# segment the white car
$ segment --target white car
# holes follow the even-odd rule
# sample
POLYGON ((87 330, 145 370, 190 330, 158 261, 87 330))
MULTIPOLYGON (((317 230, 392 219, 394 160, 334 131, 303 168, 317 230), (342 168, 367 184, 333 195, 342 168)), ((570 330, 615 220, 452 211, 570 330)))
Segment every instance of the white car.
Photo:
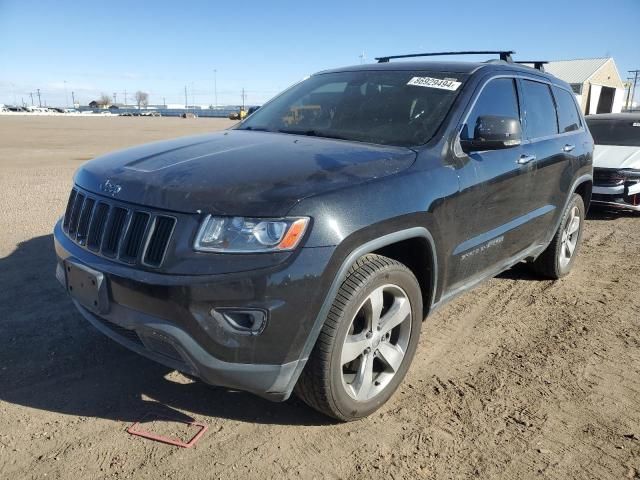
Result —
POLYGON ((592 115, 585 117, 595 143, 594 156, 594 181, 592 203, 618 208, 640 211, 640 114, 628 113, 608 114, 592 115))

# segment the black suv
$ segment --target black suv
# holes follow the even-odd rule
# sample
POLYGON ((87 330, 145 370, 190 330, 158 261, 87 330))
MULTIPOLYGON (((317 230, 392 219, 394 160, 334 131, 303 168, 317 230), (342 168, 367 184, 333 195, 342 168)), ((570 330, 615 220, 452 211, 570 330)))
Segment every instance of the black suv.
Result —
POLYGON ((543 276, 556 279, 568 273, 576 258, 591 193, 593 141, 568 84, 540 70, 512 62, 510 52, 501 52, 502 59, 476 63, 388 61, 321 72, 291 87, 230 130, 145 145, 106 155, 85 164, 77 171, 65 214, 55 227, 55 246, 58 258, 57 277, 71 295, 78 310, 99 330, 132 350, 212 384, 251 392, 273 400, 286 400, 294 390, 308 405, 340 420, 352 420, 372 413, 389 399, 405 375, 416 350, 423 318, 450 299, 517 263, 527 261, 543 276))

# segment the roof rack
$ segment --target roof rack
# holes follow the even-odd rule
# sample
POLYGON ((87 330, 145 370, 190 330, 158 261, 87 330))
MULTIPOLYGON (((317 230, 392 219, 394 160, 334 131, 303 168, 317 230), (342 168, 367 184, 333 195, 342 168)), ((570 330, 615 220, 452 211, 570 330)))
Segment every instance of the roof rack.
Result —
POLYGON ((417 57, 440 56, 465 55, 476 55, 499 54, 501 60, 511 63, 513 62, 512 55, 516 52, 512 51, 453 51, 451 52, 440 52, 424 53, 401 55, 378 57, 374 58, 380 63, 387 63, 392 59, 410 58, 417 57))
POLYGON ((544 65, 550 63, 547 61, 520 61, 520 60, 515 62, 515 63, 520 64, 533 64, 535 69, 539 70, 543 72, 545 71, 545 69, 544 65))

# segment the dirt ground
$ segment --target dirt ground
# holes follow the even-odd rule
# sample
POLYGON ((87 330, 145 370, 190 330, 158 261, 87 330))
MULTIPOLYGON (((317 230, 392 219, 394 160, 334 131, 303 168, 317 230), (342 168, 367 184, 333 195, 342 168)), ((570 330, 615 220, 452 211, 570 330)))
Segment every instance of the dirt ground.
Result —
POLYGON ((86 159, 107 151, 148 141, 225 128, 231 122, 216 119, 0 117, 0 478, 243 478, 498 478, 609 479, 640 478, 640 216, 592 212, 586 226, 583 247, 573 273, 560 282, 539 281, 523 268, 514 268, 444 307, 425 322, 418 354, 404 384, 388 404, 370 418, 348 424, 333 424, 294 398, 278 405, 250 395, 207 386, 133 354, 100 334, 79 315, 55 279, 51 229, 64 208, 74 170, 86 159), (194 449, 182 449, 130 436, 125 429, 149 411, 186 415, 210 427, 194 449))

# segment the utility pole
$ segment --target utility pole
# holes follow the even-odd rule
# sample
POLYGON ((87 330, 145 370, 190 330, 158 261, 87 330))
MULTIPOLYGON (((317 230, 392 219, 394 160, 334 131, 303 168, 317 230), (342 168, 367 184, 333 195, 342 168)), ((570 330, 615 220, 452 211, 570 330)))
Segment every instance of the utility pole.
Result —
POLYGON ((37 94, 39 103, 39 107, 42 107, 41 98, 40 89, 38 88, 37 90, 37 94))
POLYGON ((624 83, 626 91, 626 96, 624 109, 627 110, 629 109, 629 105, 631 90, 631 83, 632 79, 631 77, 627 77, 626 82, 624 83))
POLYGON ((637 70, 632 70, 627 73, 629 73, 634 75, 633 84, 632 90, 630 96, 630 104, 629 106, 632 110, 635 96, 637 83, 638 81, 638 77, 640 73, 640 70, 636 69, 637 70))
POLYGON ((214 105, 217 109, 218 104, 217 89, 217 69, 214 69, 214 105))
POLYGON ((75 105, 76 103, 75 98, 74 91, 71 92, 72 98, 72 103, 75 109, 75 105))
POLYGON ((31 92, 29 93, 31 100, 31 106, 34 106, 33 96, 33 92, 31 92))
POLYGON ((113 95, 114 105, 117 104, 117 92, 113 92, 113 95))
POLYGON ((166 99, 167 98, 163 97, 163 105, 166 109, 166 99))
POLYGON ((188 108, 188 100, 187 91, 187 87, 185 84, 184 88, 185 100, 185 110, 189 109, 188 108))
POLYGON ((365 62, 366 56, 364 50, 361 55, 359 55, 360 60, 360 64, 363 64, 365 62))
POLYGON ((245 103, 246 97, 245 90, 243 87, 241 96, 242 98, 242 110, 245 110, 245 103))
POLYGON ((124 93, 124 104, 126 107, 127 103, 127 91, 125 88, 124 93))

